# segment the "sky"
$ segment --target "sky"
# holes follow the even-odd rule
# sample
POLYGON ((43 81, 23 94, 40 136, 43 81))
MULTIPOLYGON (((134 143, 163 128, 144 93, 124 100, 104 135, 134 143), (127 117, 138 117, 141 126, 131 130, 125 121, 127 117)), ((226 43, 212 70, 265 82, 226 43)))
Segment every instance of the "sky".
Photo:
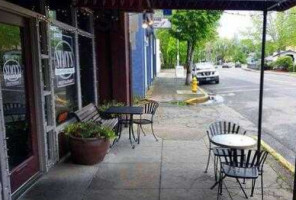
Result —
POLYGON ((236 34, 238 38, 242 38, 241 32, 246 32, 251 25, 252 25, 251 20, 250 14, 252 14, 248 11, 225 11, 222 16, 220 20, 220 26, 218 29, 219 36, 222 38, 226 38, 230 39, 234 37, 235 37, 236 34))

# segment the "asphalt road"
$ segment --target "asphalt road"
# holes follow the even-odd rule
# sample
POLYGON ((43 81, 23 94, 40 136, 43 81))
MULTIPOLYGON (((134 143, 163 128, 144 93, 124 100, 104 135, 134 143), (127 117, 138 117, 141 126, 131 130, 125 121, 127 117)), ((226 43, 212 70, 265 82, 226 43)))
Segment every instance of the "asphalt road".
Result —
MULTIPOLYGON (((263 109, 263 129, 262 136, 263 140, 276 150, 289 161, 294 165, 296 152, 296 77, 289 76, 281 74, 271 74, 267 72, 265 75, 263 109)), ((223 97, 223 103, 230 107, 245 117, 252 122, 257 125, 258 123, 259 87, 259 72, 248 71, 238 68, 232 68, 228 69, 218 69, 220 73, 220 84, 206 84, 202 86, 209 92, 223 97)))

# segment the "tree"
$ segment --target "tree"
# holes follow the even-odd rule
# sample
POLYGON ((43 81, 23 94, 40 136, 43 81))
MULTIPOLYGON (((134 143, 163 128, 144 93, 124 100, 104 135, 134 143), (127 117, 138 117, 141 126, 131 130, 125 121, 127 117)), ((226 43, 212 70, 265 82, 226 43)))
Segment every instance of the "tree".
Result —
MULTIPOLYGON (((167 29, 160 29, 156 31, 156 36, 160 41, 160 49, 162 53, 162 68, 174 68, 177 62, 177 51, 178 53, 177 44, 177 39, 171 36, 169 30, 167 29)), ((185 63, 186 57, 186 43, 181 41, 180 43, 179 41, 179 47, 180 63, 183 64, 185 63)))
POLYGON ((173 13, 171 18, 172 28, 170 31, 171 35, 176 38, 187 43, 187 47, 186 60, 185 64, 187 72, 185 84, 188 85, 190 84, 192 76, 191 75, 191 68, 193 63, 193 59, 194 53, 196 48, 205 44, 205 41, 211 40, 216 33, 216 28, 222 12, 218 11, 198 11, 192 10, 182 11, 178 10, 173 13))

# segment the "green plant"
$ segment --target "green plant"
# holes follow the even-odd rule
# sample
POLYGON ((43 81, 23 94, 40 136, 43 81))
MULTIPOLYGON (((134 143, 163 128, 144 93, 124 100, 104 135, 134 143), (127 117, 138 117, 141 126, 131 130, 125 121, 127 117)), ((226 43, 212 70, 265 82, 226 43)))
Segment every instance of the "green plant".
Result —
POLYGON ((68 125, 65 127, 64 132, 67 135, 69 135, 80 138, 98 138, 111 139, 115 137, 115 132, 109 128, 105 127, 102 127, 101 125, 94 122, 77 122, 68 125))
POLYGON ((125 104, 121 102, 117 102, 116 100, 111 100, 113 101, 104 101, 103 104, 101 104, 98 108, 99 112, 104 112, 109 108, 115 106, 124 106, 125 104))
POLYGON ((293 69, 293 61, 291 57, 289 56, 281 56, 283 57, 279 57, 276 61, 272 63, 273 67, 273 69, 280 70, 287 70, 292 71, 293 69))
POLYGON ((133 104, 136 105, 142 105, 149 102, 146 98, 143 98, 138 96, 134 96, 133 99, 133 104))
POLYGON ((105 111, 111 107, 113 107, 124 106, 125 104, 121 102, 117 102, 116 100, 111 100, 113 101, 104 101, 103 104, 101 104, 98 108, 98 110, 102 118, 115 118, 118 116, 115 114, 108 114, 104 113, 105 111))

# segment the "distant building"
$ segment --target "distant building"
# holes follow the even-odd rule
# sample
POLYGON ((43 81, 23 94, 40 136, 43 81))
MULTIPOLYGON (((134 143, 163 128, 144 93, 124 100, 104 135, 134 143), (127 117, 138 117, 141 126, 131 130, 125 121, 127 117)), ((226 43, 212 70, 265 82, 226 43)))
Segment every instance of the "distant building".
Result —
POLYGON ((267 57, 264 59, 268 62, 272 62, 276 61, 279 57, 284 56, 290 56, 292 59, 294 64, 296 64, 296 51, 292 50, 286 50, 288 51, 284 51, 274 52, 273 55, 267 57))

